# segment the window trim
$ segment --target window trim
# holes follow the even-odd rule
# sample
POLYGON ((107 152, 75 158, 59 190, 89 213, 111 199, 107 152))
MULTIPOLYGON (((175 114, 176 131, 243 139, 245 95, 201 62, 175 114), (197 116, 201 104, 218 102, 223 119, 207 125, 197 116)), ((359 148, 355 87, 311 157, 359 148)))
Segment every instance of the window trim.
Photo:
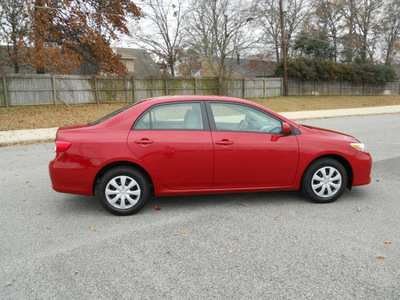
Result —
POLYGON ((141 100, 139 101, 138 101, 123 107, 108 114, 103 116, 100 118, 94 121, 88 123, 89 126, 94 126, 104 122, 112 118, 125 111, 142 102, 142 100, 141 100))
POLYGON ((140 115, 135 121, 131 128, 131 131, 210 131, 210 125, 204 101, 200 100, 201 101, 179 101, 164 103, 155 104, 148 108, 143 112, 140 115), (200 104, 201 118, 202 116, 203 125, 203 129, 155 129, 151 128, 147 129, 137 129, 135 128, 136 126, 145 115, 146 113, 150 113, 150 121, 151 123, 151 110, 152 110, 158 107, 163 106, 181 104, 183 105, 188 104, 192 104, 195 103, 200 104))
MULTIPOLYGON (((256 107, 243 103, 236 102, 230 101, 207 101, 206 105, 207 109, 207 113, 210 121, 210 125, 211 131, 222 132, 230 132, 245 133, 272 134, 287 135, 281 132, 279 133, 259 132, 253 131, 249 131, 227 130, 219 130, 217 129, 213 113, 211 108, 211 104, 230 104, 244 106, 244 107, 256 110, 280 122, 282 127, 283 120, 273 115, 268 112, 256 107)), ((295 134, 294 128, 292 125, 293 130, 291 134, 288 134, 291 135, 295 134)))

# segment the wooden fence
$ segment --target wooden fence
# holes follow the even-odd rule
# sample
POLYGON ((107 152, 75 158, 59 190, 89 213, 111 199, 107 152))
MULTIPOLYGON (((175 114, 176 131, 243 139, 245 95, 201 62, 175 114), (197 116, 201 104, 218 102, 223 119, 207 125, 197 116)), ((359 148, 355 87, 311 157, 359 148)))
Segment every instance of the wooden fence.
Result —
MULTIPOLYGON (((33 75, 9 75, 3 76, 0 85, 0 106, 6 106, 64 104, 68 105, 98 103, 125 102, 133 102, 150 97, 168 95, 190 95, 194 94, 217 95, 219 91, 218 80, 214 78, 183 78, 161 79, 134 79, 130 77, 81 76, 59 75, 33 75)), ((258 78, 256 79, 230 79, 226 81, 227 85, 225 91, 226 95, 251 99, 277 96, 281 95, 281 78, 258 78)))
POLYGON ((288 84, 289 90, 289 95, 297 96, 302 95, 361 95, 365 96, 370 95, 400 95, 399 82, 390 82, 383 84, 364 83, 336 81, 311 81, 289 80, 288 84))
MULTIPOLYGON (((217 95, 219 91, 218 80, 214 78, 182 78, 160 79, 135 79, 131 77, 99 76, 94 77, 90 76, 55 75, 38 75, 34 74, 24 75, 9 74, 1 76, 0 85, 0 106, 7 106, 63 104, 69 105, 99 103, 124 102, 134 102, 148 97, 179 94, 188 95, 194 94, 217 95)), ((289 95, 380 95, 399 94, 399 83, 371 84, 340 82, 313 82, 289 80, 289 95)), ((282 78, 237 78, 226 80, 224 95, 249 99, 280 96, 282 92, 282 78)))

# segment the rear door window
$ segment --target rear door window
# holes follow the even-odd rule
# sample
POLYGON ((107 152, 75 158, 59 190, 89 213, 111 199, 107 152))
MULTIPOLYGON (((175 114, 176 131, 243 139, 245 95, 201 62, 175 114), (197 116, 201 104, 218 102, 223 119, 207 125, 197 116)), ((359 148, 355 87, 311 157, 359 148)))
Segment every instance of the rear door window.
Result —
POLYGON ((204 130, 203 118, 202 113, 201 104, 197 102, 176 103, 159 105, 152 108, 142 115, 136 123, 133 129, 138 130, 204 130))

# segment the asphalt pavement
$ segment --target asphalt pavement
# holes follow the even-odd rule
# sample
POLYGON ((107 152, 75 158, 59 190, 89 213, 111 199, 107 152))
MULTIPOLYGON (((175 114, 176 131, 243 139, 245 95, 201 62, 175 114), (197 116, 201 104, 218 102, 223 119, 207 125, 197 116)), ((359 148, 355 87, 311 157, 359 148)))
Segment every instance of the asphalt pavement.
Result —
POLYGON ((280 192, 190 196, 153 198, 140 213, 127 217, 118 217, 105 212, 92 197, 57 193, 51 189, 47 163, 54 157, 53 143, 4 147, 0 148, 1 167, 0 172, 0 299, 400 299, 400 184, 400 113, 357 117, 305 120, 301 123, 338 130, 355 136, 367 145, 374 160, 372 183, 347 192, 335 203, 321 205, 308 202, 297 192, 280 192))

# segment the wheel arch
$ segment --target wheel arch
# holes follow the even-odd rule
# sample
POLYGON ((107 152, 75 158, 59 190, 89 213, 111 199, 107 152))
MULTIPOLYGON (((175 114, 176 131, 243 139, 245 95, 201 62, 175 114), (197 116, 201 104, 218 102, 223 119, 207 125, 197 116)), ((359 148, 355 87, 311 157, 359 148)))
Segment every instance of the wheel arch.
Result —
POLYGON ((128 161, 116 161, 108 164, 102 167, 96 175, 92 185, 92 191, 94 195, 95 191, 95 190, 98 183, 101 177, 108 171, 116 167, 128 167, 136 169, 141 172, 145 176, 149 183, 151 189, 154 189, 154 184, 152 179, 149 173, 141 166, 132 162, 128 161))
POLYGON ((344 157, 340 155, 334 154, 325 154, 327 155, 322 155, 310 161, 306 168, 304 170, 301 177, 301 183, 302 183, 305 173, 312 163, 319 159, 324 158, 330 158, 335 160, 342 164, 345 169, 347 173, 348 178, 347 187, 349 189, 351 189, 353 181, 353 170, 351 165, 348 160, 344 157))

